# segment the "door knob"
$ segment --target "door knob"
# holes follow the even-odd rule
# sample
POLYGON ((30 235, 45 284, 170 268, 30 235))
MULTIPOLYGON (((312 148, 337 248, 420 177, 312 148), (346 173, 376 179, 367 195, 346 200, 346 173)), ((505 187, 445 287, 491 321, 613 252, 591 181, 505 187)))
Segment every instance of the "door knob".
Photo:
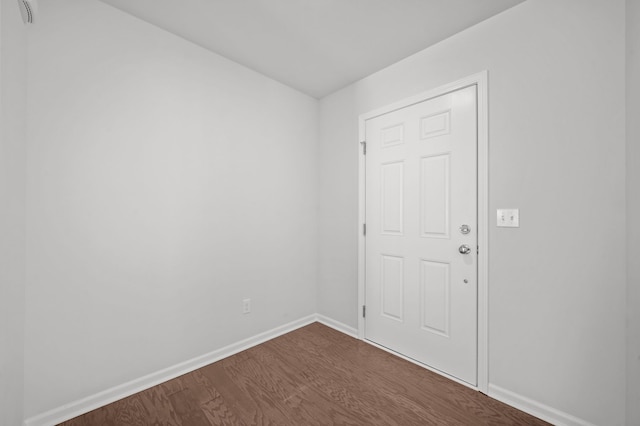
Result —
POLYGON ((471 252, 471 248, 468 245, 464 244, 459 247, 459 251, 461 254, 465 254, 465 255, 470 253, 471 252))

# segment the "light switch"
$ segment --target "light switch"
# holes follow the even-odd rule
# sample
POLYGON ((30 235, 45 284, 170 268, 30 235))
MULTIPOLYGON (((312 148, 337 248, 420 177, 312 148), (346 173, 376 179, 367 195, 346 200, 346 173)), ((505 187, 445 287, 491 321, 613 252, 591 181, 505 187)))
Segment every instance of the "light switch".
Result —
POLYGON ((497 227, 519 227, 519 209, 497 209, 497 227))

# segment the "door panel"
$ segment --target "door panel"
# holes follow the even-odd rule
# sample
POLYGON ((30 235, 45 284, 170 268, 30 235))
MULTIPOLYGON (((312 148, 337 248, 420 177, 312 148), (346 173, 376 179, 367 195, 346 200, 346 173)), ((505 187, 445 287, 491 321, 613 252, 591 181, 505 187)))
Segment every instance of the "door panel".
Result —
POLYGON ((365 130, 367 146, 366 165, 366 215, 367 229, 365 255, 365 296, 367 311, 365 322, 365 338, 474 385, 477 381, 477 112, 476 89, 475 85, 367 120, 365 130), (472 231, 464 234, 458 229, 463 223, 472 231), (463 244, 471 248, 467 255, 458 250, 463 244))
POLYGON ((420 187, 420 202, 421 236, 427 238, 449 238, 450 221, 450 153, 424 157, 420 161, 420 170, 421 174, 419 183, 420 187))
POLYGON ((420 308, 422 322, 421 327, 425 330, 449 338, 450 310, 450 264, 422 259, 420 262, 420 287, 421 295, 420 299, 421 303, 420 308))
POLYGON ((382 263, 381 268, 382 272, 381 276, 382 290, 382 303, 381 310, 383 316, 403 322, 404 294, 404 259, 400 257, 382 255, 381 259, 382 263))
POLYGON ((394 163, 384 164, 380 167, 381 171, 381 195, 382 233, 388 235, 402 235, 403 223, 404 216, 403 211, 404 206, 403 199, 403 184, 404 166, 403 162, 396 162, 394 163))

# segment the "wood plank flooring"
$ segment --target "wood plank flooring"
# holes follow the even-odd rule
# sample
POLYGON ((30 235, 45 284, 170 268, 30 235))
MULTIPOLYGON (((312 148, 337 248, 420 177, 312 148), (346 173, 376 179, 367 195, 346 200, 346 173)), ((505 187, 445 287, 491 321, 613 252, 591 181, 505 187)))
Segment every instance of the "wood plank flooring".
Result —
POLYGON ((543 425, 547 423, 363 342, 354 339, 318 323, 314 323, 245 351, 61 424, 65 426, 156 425, 188 426, 235 425, 276 425, 281 426, 330 425, 543 425))

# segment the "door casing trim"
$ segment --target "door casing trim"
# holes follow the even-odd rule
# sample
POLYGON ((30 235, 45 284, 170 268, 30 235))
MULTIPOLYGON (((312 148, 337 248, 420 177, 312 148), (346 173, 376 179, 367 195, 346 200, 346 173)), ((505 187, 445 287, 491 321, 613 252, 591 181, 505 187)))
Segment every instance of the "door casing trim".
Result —
MULTIPOLYGON (((360 115, 358 144, 365 141, 365 125, 367 120, 409 106, 473 85, 477 85, 477 152, 478 242, 478 273, 477 364, 477 384, 476 389, 486 394, 488 390, 489 358, 488 335, 488 319, 489 249, 488 234, 490 217, 489 212, 489 195, 488 144, 489 140, 488 125, 488 71, 485 70, 459 80, 401 100, 391 104, 360 115)), ((366 241, 363 232, 363 225, 366 221, 365 187, 366 177, 366 158, 362 149, 359 149, 359 182, 358 265, 358 338, 365 341, 365 323, 362 313, 362 308, 365 304, 365 253, 366 241)))

